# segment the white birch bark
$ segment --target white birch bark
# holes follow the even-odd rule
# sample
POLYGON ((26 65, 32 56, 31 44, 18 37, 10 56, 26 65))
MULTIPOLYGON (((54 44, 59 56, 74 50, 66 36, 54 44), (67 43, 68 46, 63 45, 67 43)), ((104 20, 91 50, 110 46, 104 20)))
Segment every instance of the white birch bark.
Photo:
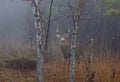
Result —
POLYGON ((33 6, 32 5, 33 9, 34 21, 34 23, 36 34, 36 40, 37 48, 37 52, 38 56, 37 54, 38 59, 37 68, 37 82, 43 82, 43 69, 44 65, 43 67, 44 63, 43 55, 42 48, 42 28, 40 16, 40 12, 38 7, 39 5, 39 0, 33 0, 33 4, 32 2, 33 6))
POLYGON ((76 52, 75 54, 76 46, 77 39, 78 27, 78 22, 76 20, 75 24, 75 28, 73 30, 73 34, 72 39, 71 48, 70 61, 70 82, 74 82, 74 76, 75 62, 75 56, 76 52))
MULTIPOLYGON (((73 19, 74 25, 72 37, 71 46, 70 60, 70 75, 69 80, 70 82, 74 82, 74 77, 75 63, 75 55, 76 53, 75 52, 76 48, 77 36, 79 25, 80 13, 81 7, 82 3, 81 5, 81 0, 78 0, 78 4, 75 9, 75 12, 73 12, 74 14, 74 18, 73 19)), ((69 3, 69 5, 70 5, 70 4, 69 3)))

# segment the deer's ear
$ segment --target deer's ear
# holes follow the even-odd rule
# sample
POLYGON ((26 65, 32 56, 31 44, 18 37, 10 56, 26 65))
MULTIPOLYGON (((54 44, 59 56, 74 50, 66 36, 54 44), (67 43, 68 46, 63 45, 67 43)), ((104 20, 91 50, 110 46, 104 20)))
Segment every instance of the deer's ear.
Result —
POLYGON ((55 35, 57 36, 55 37, 60 38, 60 35, 58 34, 55 35))
POLYGON ((59 28, 57 28, 56 31, 56 37, 59 38, 60 38, 59 32, 59 28))

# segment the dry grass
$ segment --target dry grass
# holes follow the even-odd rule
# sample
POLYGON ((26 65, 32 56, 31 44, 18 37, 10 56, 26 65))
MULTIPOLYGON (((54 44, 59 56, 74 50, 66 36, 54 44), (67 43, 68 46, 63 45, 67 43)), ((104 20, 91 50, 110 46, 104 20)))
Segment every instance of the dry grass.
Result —
POLYGON ((21 72, 19 70, 7 69, 3 69, 5 70, 1 71, 0 76, 0 82, 35 82, 35 71, 29 70, 25 70, 21 72))
MULTIPOLYGON (((120 82, 120 63, 117 62, 117 63, 113 65, 114 64, 109 62, 103 63, 103 62, 101 63, 94 63, 92 66, 95 71, 96 69, 95 78, 95 82, 120 82)), ((50 64, 45 64, 44 75, 44 82, 69 82, 69 74, 68 65, 65 66, 61 63, 48 63, 50 64)), ((36 72, 33 70, 25 70, 21 72, 17 70, 8 69, 4 69, 4 70, 0 72, 0 82, 35 82, 36 72)), ((75 72, 75 82, 85 82, 86 74, 86 70, 83 64, 80 64, 77 69, 77 66, 76 65, 75 72)))

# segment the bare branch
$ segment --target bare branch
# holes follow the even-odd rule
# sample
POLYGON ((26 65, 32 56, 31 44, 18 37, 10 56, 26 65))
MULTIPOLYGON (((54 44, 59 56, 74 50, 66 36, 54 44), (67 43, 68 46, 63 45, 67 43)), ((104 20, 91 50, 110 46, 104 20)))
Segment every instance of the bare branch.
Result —
POLYGON ((46 36, 45 43, 45 50, 47 48, 48 42, 49 31, 51 23, 52 10, 53 2, 53 0, 51 0, 50 8, 48 21, 47 24, 46 36))

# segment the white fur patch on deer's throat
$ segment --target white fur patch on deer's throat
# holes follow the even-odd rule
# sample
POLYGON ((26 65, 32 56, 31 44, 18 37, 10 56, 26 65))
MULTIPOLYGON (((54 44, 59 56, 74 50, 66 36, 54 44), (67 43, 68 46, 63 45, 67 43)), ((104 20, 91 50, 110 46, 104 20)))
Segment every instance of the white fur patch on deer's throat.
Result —
POLYGON ((61 38, 61 41, 64 41, 65 39, 66 38, 61 38))

